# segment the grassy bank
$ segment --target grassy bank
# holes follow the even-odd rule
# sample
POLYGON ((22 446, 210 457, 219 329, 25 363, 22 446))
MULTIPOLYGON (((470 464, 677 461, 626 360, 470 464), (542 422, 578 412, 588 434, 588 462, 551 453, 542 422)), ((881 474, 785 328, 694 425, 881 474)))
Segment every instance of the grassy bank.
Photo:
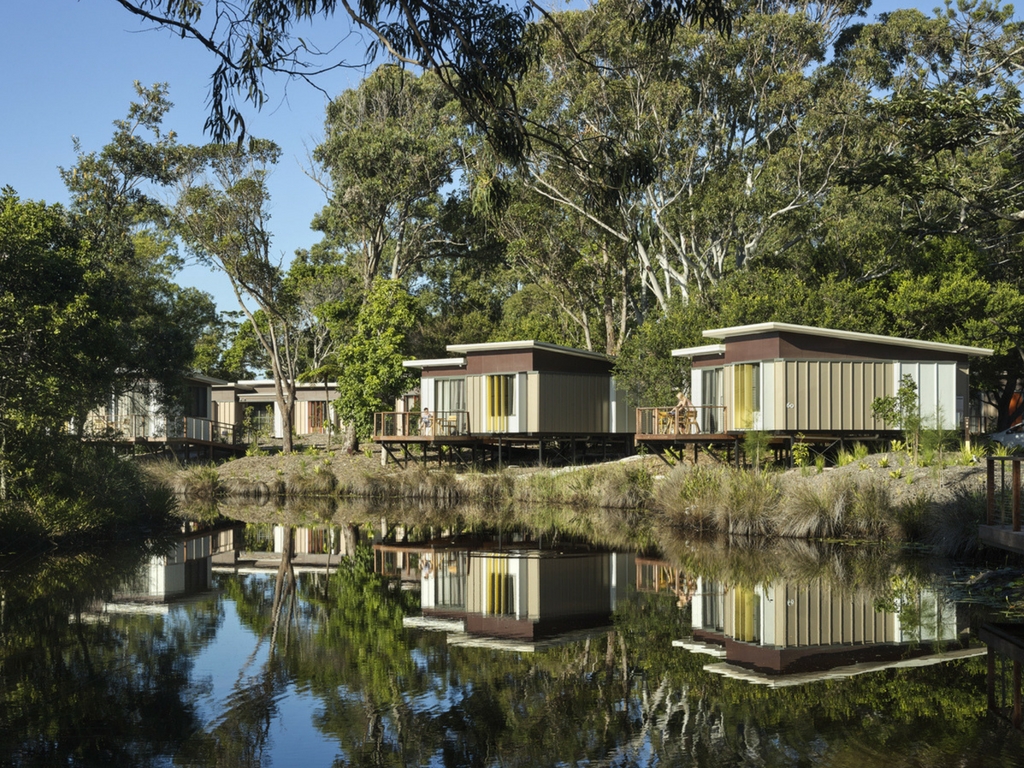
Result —
MULTIPOLYGON (((556 469, 506 469, 500 472, 456 472, 449 468, 383 469, 375 459, 313 453, 250 457, 215 466, 179 467, 171 464, 153 470, 163 483, 194 505, 210 505, 230 499, 237 503, 283 505, 286 500, 340 499, 361 501, 377 509, 392 505, 429 518, 431 509, 457 506, 483 510, 482 516, 495 521, 506 507, 575 509, 575 519, 592 518, 649 529, 656 540, 678 537, 756 536, 771 539, 812 540, 863 540, 930 544, 945 554, 958 555, 972 550, 984 509, 983 469, 981 464, 915 466, 886 455, 863 457, 839 467, 758 473, 719 465, 669 467, 653 456, 599 465, 556 469)), ((330 504, 316 516, 330 515, 330 504)))

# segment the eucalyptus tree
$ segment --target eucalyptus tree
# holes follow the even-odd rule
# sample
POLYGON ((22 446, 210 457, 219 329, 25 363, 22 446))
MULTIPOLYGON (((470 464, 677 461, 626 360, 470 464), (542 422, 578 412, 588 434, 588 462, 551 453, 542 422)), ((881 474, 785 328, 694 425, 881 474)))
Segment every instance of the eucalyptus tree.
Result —
MULTIPOLYGON (((670 46, 628 36, 628 3, 612 0, 586 10, 565 12, 552 18, 560 34, 547 35, 536 66, 530 72, 522 90, 531 121, 547 130, 545 143, 533 142, 522 182, 537 195, 573 212, 626 254, 617 302, 642 316, 646 301, 664 313, 673 294, 687 298, 712 286, 730 271, 752 265, 765 255, 786 250, 801 235, 785 226, 799 211, 819 206, 833 183, 848 118, 849 81, 835 76, 826 61, 830 49, 864 5, 833 0, 818 3, 788 2, 741 6, 730 37, 690 27, 678 28, 670 46)), ((593 248, 608 248, 595 238, 593 248)))
POLYGON ((269 226, 267 175, 281 152, 277 145, 267 140, 250 139, 246 147, 216 144, 191 149, 183 169, 175 212, 177 230, 189 249, 202 261, 223 272, 228 278, 240 307, 270 366, 281 423, 284 450, 287 454, 292 448, 295 392, 300 360, 294 307, 296 299, 286 284, 280 262, 272 253, 272 237, 269 226), (248 299, 257 309, 249 308, 248 299))
POLYGON ((451 195, 463 125, 448 93, 433 75, 417 77, 394 66, 383 66, 372 73, 357 89, 344 92, 328 105, 325 140, 314 150, 314 158, 329 175, 329 203, 313 222, 315 228, 325 233, 327 242, 344 255, 346 263, 360 275, 366 293, 377 276, 393 279, 405 278, 422 261, 436 255, 451 242, 441 227, 444 199, 451 195))
POLYGON ((115 394, 155 382, 158 394, 168 405, 181 393, 182 375, 191 367, 195 343, 216 322, 213 301, 206 293, 182 289, 172 281, 182 265, 173 236, 168 229, 168 210, 160 198, 161 192, 175 183, 185 150, 161 124, 171 106, 165 84, 145 87, 135 82, 136 97, 124 118, 115 121, 112 139, 98 151, 84 151, 76 140, 78 155, 74 166, 60 171, 71 198, 70 211, 90 251, 95 270, 105 278, 104 297, 106 322, 111 325, 109 337, 98 346, 105 364, 104 379, 91 382, 98 393, 93 403, 83 403, 82 418, 88 409, 115 394))
MULTIPOLYGON (((536 14, 547 15, 546 8, 534 0, 506 4, 497 0, 408 0, 383 2, 323 0, 249 0, 237 3, 224 0, 116 0, 127 10, 184 38, 192 39, 211 53, 218 64, 211 77, 210 112, 205 126, 217 141, 245 133, 245 121, 233 97, 237 92, 259 109, 267 99, 264 77, 273 73, 315 82, 334 69, 371 64, 379 55, 411 69, 434 72, 446 89, 458 100, 477 129, 485 134, 496 152, 505 159, 520 160, 534 133, 518 102, 519 82, 534 54, 528 21, 536 14), (369 37, 364 56, 352 61, 346 42, 365 33, 369 37), (344 19, 339 29, 335 16, 344 19)), ((686 22, 728 31, 732 12, 724 0, 640 0, 627 7, 632 31, 659 40, 670 39, 677 24, 686 22)))
POLYGON ((946 4, 946 8, 931 17, 916 10, 894 11, 861 31, 841 51, 842 58, 871 84, 876 97, 866 103, 861 141, 845 163, 844 180, 863 195, 886 195, 892 211, 898 212, 893 231, 914 242, 913 259, 895 258, 869 277, 886 285, 888 310, 907 334, 995 348, 996 354, 976 365, 976 380, 998 408, 1001 427, 1013 421, 1010 403, 1024 381, 1024 306, 1020 298, 1024 284, 1024 146, 1021 129, 1021 89, 1024 84, 1024 28, 1012 18, 1012 7, 981 0, 946 4))

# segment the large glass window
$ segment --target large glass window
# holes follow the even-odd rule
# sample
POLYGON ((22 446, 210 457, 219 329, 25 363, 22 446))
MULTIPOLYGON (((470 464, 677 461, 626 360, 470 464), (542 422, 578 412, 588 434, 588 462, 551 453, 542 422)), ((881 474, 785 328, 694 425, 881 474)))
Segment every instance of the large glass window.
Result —
POLYGON ((465 401, 465 380, 461 378, 452 378, 448 379, 436 379, 435 384, 435 390, 434 411, 442 413, 466 410, 465 401))
POLYGON ((207 418, 209 414, 208 411, 208 402, 207 391, 205 387, 196 385, 189 385, 187 393, 186 410, 185 415, 189 417, 198 418, 207 418))
POLYGON ((486 386, 488 432, 502 432, 508 430, 508 418, 515 415, 514 403, 515 376, 511 374, 488 375, 486 386))
POLYGON ((701 393, 700 428, 703 433, 721 433, 724 428, 723 417, 722 367, 702 371, 701 393))
POLYGON ((734 366, 734 404, 735 414, 734 425, 736 429, 755 429, 757 418, 761 410, 760 379, 760 363, 738 365, 734 366))
POLYGON ((327 403, 323 401, 312 401, 308 403, 308 420, 307 429, 310 434, 320 434, 324 432, 327 419, 327 403))

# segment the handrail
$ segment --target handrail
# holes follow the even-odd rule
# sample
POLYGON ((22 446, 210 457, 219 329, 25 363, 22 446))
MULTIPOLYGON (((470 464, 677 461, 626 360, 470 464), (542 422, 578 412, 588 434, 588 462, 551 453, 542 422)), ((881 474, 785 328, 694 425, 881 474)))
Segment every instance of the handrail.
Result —
POLYGON ((681 409, 675 406, 636 408, 636 435, 641 436, 661 436, 724 432, 726 406, 709 406, 690 406, 681 409))
POLYGON ((375 412, 373 434, 374 438, 412 436, 434 438, 471 435, 469 411, 442 411, 425 413, 412 411, 375 412))

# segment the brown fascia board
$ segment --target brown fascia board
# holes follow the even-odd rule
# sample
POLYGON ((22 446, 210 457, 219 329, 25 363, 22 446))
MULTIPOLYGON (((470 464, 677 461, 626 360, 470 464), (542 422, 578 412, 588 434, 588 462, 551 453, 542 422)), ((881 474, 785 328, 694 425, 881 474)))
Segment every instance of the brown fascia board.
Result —
POLYGON ((572 348, 550 343, 531 340, 520 340, 522 341, 493 342, 449 345, 445 348, 450 352, 462 354, 485 354, 491 352, 499 352, 523 350, 539 350, 603 361, 609 361, 608 355, 601 353, 572 348))
POLYGON ((747 336, 793 334, 813 336, 853 342, 903 347, 931 351, 945 355, 990 356, 994 353, 992 349, 879 335, 785 323, 768 322, 764 323, 705 330, 702 334, 705 338, 718 339, 727 342, 731 339, 747 336))

